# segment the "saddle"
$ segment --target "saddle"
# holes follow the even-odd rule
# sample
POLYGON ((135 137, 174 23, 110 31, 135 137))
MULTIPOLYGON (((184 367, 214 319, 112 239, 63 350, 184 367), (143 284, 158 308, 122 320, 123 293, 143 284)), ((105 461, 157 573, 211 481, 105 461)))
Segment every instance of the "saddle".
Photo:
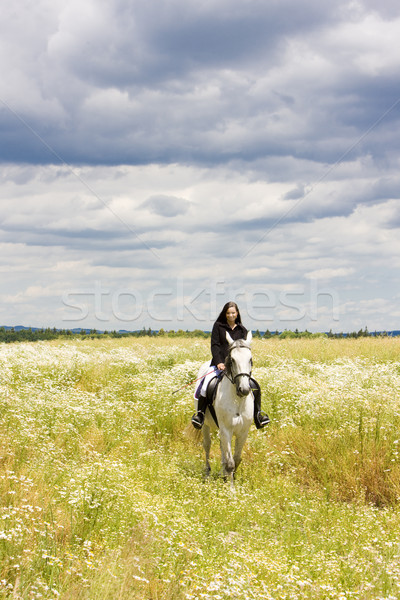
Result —
POLYGON ((219 384, 222 379, 222 374, 218 375, 215 375, 210 381, 207 387, 206 392, 206 398, 208 402, 208 406, 213 405, 213 404, 216 394, 217 389, 219 384))

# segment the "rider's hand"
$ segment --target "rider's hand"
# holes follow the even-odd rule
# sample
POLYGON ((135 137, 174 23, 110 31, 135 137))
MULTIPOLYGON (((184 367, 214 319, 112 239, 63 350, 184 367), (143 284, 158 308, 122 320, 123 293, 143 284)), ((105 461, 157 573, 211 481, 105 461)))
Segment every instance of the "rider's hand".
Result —
POLYGON ((218 369, 223 371, 224 369, 225 371, 225 364, 223 363, 219 363, 217 366, 218 369))

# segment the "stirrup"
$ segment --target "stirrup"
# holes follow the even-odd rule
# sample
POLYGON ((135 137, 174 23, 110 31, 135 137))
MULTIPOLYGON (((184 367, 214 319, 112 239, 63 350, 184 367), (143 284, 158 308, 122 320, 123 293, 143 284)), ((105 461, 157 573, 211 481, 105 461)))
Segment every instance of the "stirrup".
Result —
POLYGON ((204 423, 205 414, 201 411, 199 411, 193 415, 191 420, 193 427, 197 429, 201 429, 204 423))
POLYGON ((259 411, 255 414, 254 419, 254 421, 257 429, 260 429, 266 426, 270 421, 270 420, 267 414, 261 411, 259 411))

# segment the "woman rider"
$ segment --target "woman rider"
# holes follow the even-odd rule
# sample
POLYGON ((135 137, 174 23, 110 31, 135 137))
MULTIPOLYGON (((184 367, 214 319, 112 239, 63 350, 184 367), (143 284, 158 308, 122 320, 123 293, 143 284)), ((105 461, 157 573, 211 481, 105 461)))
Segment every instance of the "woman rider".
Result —
MULTIPOLYGON (((247 333, 247 329, 242 325, 240 313, 237 304, 233 302, 226 303, 213 326, 211 337, 211 347, 212 359, 210 365, 214 367, 212 371, 206 375, 202 382, 200 393, 198 400, 198 409, 191 419, 194 428, 199 429, 203 426, 206 408, 208 403, 206 397, 206 392, 209 381, 214 377, 225 370, 225 366, 224 362, 228 354, 229 344, 226 338, 226 332, 228 332, 233 340, 246 339, 247 333)), ((265 413, 261 412, 261 392, 257 385, 257 389, 253 389, 254 401, 254 418, 255 424, 258 429, 263 427, 269 422, 269 418, 265 413)))

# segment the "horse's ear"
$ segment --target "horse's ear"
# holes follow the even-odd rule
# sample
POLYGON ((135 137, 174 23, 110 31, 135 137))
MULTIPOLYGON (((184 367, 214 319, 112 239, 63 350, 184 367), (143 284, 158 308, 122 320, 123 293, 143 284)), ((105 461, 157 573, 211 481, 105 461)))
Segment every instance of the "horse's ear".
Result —
POLYGON ((249 345, 250 344, 252 340, 252 334, 251 329, 250 332, 249 330, 247 334, 246 341, 249 345))
POLYGON ((228 331, 226 333, 226 338, 229 345, 230 345, 234 343, 234 341, 230 335, 228 331))

